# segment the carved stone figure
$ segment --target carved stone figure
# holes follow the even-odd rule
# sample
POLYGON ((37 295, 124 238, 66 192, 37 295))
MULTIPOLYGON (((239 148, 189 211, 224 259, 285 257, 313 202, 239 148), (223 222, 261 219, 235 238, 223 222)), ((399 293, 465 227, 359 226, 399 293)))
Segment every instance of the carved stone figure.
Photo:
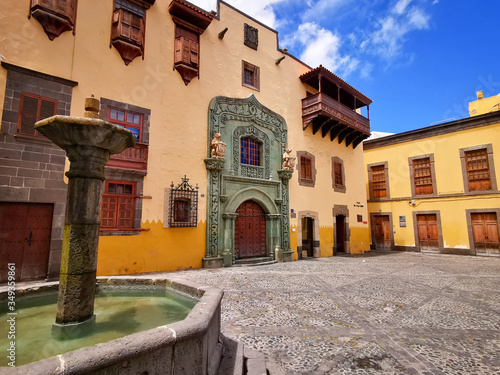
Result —
POLYGON ((289 148, 288 147, 283 155, 283 162, 282 169, 286 170, 290 170, 293 171, 295 166, 296 158, 291 155, 292 149, 289 148))
POLYGON ((225 155, 226 147, 226 143, 222 142, 221 139, 221 134, 217 132, 211 142, 211 148, 212 146, 211 154, 211 158, 219 159, 223 159, 225 155))

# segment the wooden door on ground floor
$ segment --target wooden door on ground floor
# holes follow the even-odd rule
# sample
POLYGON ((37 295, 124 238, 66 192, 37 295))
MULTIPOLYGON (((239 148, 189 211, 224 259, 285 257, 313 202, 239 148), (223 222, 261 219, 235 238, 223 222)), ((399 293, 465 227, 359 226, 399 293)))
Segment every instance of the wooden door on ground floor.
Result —
POLYGON ((235 224, 235 254, 236 258, 262 257, 266 256, 266 226, 265 213, 259 204, 250 200, 242 203, 239 207, 236 212, 238 215, 235 224))
POLYGON ((335 241, 336 247, 336 251, 339 252, 345 252, 345 245, 346 237, 345 233, 346 231, 345 220, 346 216, 342 215, 336 215, 335 218, 335 235, 336 239, 335 241))
POLYGON ((49 257, 52 226, 53 204, 13 203, 0 203, 0 282, 4 282, 8 280, 7 267, 9 263, 15 264, 16 274, 16 281, 21 281, 41 279, 45 278, 47 273, 49 257))
POLYGON ((374 239, 376 249, 381 250, 391 250, 391 231, 390 220, 389 215, 378 215, 374 217, 374 223, 375 241, 374 239))
POLYGON ((437 214, 416 214, 417 220, 418 236, 420 251, 425 252, 430 252, 439 253, 439 235, 437 219, 437 214))
POLYGON ((494 256, 500 256, 500 245, 498 227, 498 219, 496 213, 471 213, 471 219, 473 234, 474 245, 477 255, 494 256))
POLYGON ((306 255, 308 257, 313 257, 313 242, 314 240, 313 235, 313 231, 314 219, 307 217, 303 217, 301 222, 302 226, 302 246, 303 254, 302 256, 306 255))

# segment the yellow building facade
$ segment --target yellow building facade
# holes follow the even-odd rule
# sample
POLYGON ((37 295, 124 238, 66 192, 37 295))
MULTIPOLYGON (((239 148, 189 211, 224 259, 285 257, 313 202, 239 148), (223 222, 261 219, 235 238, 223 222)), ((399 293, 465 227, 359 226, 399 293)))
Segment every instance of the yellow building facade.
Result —
POLYGON ((482 97, 469 105, 476 110, 472 117, 364 142, 364 156, 367 184, 368 207, 370 218, 371 249, 399 250, 468 255, 500 256, 499 232, 500 212, 500 197, 497 181, 500 159, 500 112, 480 111, 482 97))
POLYGON ((278 47, 278 33, 220 0, 216 12, 208 13, 182 0, 95 0, 56 2, 6 0, 0 25, 0 101, 2 108, 0 159, 0 212, 3 222, 17 220, 16 231, 3 227, 2 259, 15 259, 20 265, 20 279, 56 278, 60 261, 66 194, 64 153, 34 131, 33 122, 54 114, 83 116, 85 98, 92 94, 101 99, 100 118, 133 131, 137 146, 111 158, 107 166, 103 190, 98 266, 98 275, 139 273, 193 268, 230 266, 249 261, 282 261, 331 256, 341 252, 360 253, 369 250, 369 233, 361 141, 369 135, 369 120, 356 111, 370 104, 371 100, 323 67, 313 69, 278 47), (34 255, 27 250, 25 240, 36 235, 40 250, 34 255), (42 228, 33 229, 32 221, 43 222, 42 228), (284 162, 289 148, 290 164, 284 162))

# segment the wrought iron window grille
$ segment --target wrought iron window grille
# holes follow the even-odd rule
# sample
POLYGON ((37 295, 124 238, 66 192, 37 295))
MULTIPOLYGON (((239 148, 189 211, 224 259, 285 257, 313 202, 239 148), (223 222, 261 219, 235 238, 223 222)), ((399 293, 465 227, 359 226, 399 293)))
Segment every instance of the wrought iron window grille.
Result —
POLYGON ((185 175, 180 184, 175 187, 173 180, 170 186, 169 207, 169 228, 192 227, 197 227, 198 197, 198 183, 194 188, 189 184, 189 180, 185 175))

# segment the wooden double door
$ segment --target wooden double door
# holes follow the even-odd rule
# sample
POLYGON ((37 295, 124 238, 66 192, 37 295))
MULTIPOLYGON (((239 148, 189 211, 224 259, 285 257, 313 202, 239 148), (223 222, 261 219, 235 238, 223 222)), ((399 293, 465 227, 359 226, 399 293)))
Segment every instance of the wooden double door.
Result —
POLYGON ((236 219, 235 226, 234 240, 235 244, 235 254, 236 258, 262 257, 266 257, 266 224, 265 213, 259 204, 251 200, 249 200, 242 203, 239 207, 236 212, 238 215, 236 219))
POLYGON ((375 246, 377 250, 391 250, 392 245, 391 234, 391 228, 389 215, 377 215, 373 217, 375 237, 375 246))
POLYGON ((439 253, 439 234, 438 223, 436 214, 416 214, 417 223, 417 227, 419 243, 420 251, 424 252, 428 252, 439 253))
POLYGON ((47 276, 52 226, 53 204, 15 203, 2 203, 0 205, 0 282, 5 282, 8 278, 7 269, 8 264, 15 264, 16 274, 16 281, 43 279, 47 276))
POLYGON ((493 212, 494 213, 471 213, 471 220, 473 235, 474 245, 477 255, 494 256, 500 256, 500 247, 498 221, 497 214, 493 212))

